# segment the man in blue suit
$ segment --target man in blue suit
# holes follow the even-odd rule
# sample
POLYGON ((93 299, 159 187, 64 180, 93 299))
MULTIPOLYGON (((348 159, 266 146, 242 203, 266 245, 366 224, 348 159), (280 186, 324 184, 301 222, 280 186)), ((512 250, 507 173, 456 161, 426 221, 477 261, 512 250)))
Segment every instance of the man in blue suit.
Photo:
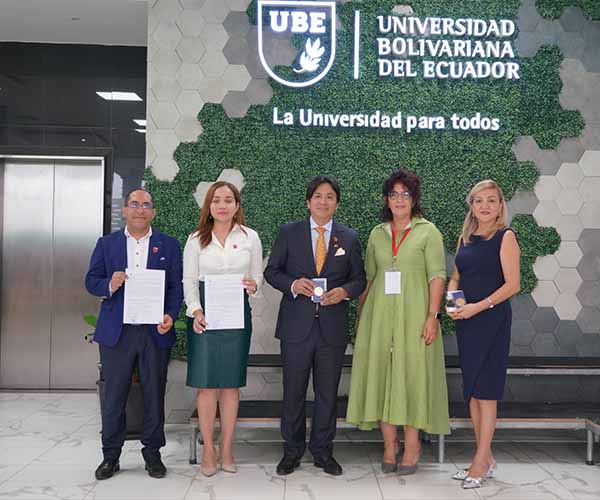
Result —
POLYGON ((106 398, 103 418, 102 439, 104 459, 95 472, 97 480, 108 479, 119 470, 119 458, 126 434, 125 408, 134 367, 137 359, 144 403, 144 416, 141 440, 143 446, 142 453, 150 477, 160 478, 166 476, 166 469, 161 460, 160 448, 165 445, 164 424, 164 399, 170 350, 175 341, 174 321, 178 317, 183 298, 181 249, 177 240, 152 228, 151 223, 156 214, 151 194, 143 189, 136 189, 127 195, 122 211, 127 227, 99 239, 92 255, 85 282, 88 292, 103 299, 94 337, 99 346, 106 398), (163 320, 159 325, 123 323, 124 293, 127 277, 125 270, 157 269, 165 271, 165 295, 163 320))
POLYGON ((268 282, 283 293, 276 328, 276 336, 281 342, 284 399, 281 421, 281 429, 284 440, 284 455, 277 467, 277 474, 284 475, 293 473, 305 451, 306 426, 305 403, 308 381, 312 370, 315 397, 309 446, 316 466, 333 475, 342 475, 342 469, 333 456, 333 441, 336 431, 337 393, 349 331, 348 319, 349 299, 356 299, 366 288, 366 276, 357 232, 332 220, 340 199, 340 190, 336 180, 327 176, 318 176, 308 183, 306 197, 310 218, 283 225, 273 247, 264 275, 268 282), (322 291, 316 290, 312 278, 327 278, 327 292, 322 295, 320 303, 312 302, 313 293, 319 295, 322 291))

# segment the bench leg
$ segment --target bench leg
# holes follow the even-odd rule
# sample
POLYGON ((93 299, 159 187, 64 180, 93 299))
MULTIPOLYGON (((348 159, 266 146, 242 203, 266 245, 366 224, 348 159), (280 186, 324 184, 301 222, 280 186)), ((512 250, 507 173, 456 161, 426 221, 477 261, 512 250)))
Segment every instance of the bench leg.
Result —
POLYGON ((593 456, 594 435, 590 429, 588 429, 587 432, 587 457, 586 464, 589 465, 594 465, 593 456))
POLYGON ((438 461, 441 465, 442 464, 444 463, 445 453, 445 435, 441 434, 438 437, 438 461))
POLYGON ((189 463, 194 465, 197 464, 197 447, 199 430, 197 425, 194 425, 191 433, 189 447, 189 463))

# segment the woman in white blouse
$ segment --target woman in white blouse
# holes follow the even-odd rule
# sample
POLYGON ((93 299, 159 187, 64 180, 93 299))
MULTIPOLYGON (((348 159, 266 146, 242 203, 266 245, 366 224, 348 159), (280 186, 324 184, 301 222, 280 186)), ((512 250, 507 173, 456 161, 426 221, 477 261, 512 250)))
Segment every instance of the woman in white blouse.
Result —
POLYGON ((221 468, 227 472, 237 472, 232 453, 232 446, 239 401, 239 388, 246 385, 247 360, 250 344, 252 325, 248 294, 255 295, 262 282, 262 247, 258 234, 253 230, 245 226, 240 194, 235 185, 220 181, 212 185, 206 195, 200 214, 198 226, 189 237, 185 246, 183 260, 183 281, 188 320, 188 362, 187 385, 197 388, 197 401, 200 429, 204 444, 200 471, 207 476, 215 475, 217 468, 216 451, 214 443, 214 431, 218 398, 219 404, 221 430, 220 451, 221 468), (233 330, 208 330, 203 311, 204 295, 204 276, 214 274, 243 274, 242 284, 244 289, 245 328, 233 330))

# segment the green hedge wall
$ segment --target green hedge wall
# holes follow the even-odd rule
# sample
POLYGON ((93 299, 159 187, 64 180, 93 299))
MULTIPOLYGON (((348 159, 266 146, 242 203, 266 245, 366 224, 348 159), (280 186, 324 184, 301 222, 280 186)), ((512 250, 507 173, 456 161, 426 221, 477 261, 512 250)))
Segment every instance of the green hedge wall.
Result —
MULTIPOLYGON (((244 175, 243 205, 250 226, 259 231, 266 253, 271 246, 280 224, 307 216, 304 197, 307 180, 317 174, 330 174, 339 179, 343 193, 336 219, 358 230, 364 244, 372 227, 377 223, 382 201, 381 184, 391 171, 401 166, 414 170, 423 178, 423 202, 427 218, 434 222, 442 232, 448 252, 454 250, 466 210, 465 195, 475 183, 488 177, 498 181, 509 200, 517 189, 532 190, 539 174, 532 162, 518 162, 510 149, 518 135, 532 135, 541 148, 556 148, 561 138, 579 135, 584 125, 579 112, 561 109, 558 98, 562 84, 558 72, 562 57, 557 46, 545 46, 531 59, 521 58, 521 79, 517 81, 453 81, 410 79, 384 80, 377 78, 375 50, 364 50, 362 73, 366 76, 357 81, 351 79, 352 29, 338 30, 338 52, 334 66, 326 78, 311 88, 296 90, 271 82, 275 94, 268 106, 251 106, 246 118, 228 119, 220 105, 205 105, 199 115, 205 131, 195 143, 181 143, 174 154, 180 170, 173 182, 160 182, 148 170, 146 180, 158 208, 157 226, 184 242, 198 220, 198 208, 192 194, 200 181, 214 181, 225 168, 238 168, 244 175), (323 112, 339 112, 351 110, 403 112, 418 115, 481 114, 500 117, 503 125, 499 132, 424 131, 407 134, 402 131, 301 128, 278 128, 270 125, 273 105, 282 110, 310 107, 323 112)), ((554 253, 561 241, 554 228, 540 228, 531 216, 517 216, 513 222, 522 248, 523 292, 531 292, 537 283, 532 266, 537 256, 554 253)), ((520 3, 516 0, 489 1, 453 0, 415 0, 401 2, 411 4, 417 15, 466 16, 484 18, 515 17, 520 3)), ((371 0, 361 3, 349 3, 338 6, 343 27, 351 27, 354 8, 360 8, 363 19, 373 21, 363 27, 363 40, 374 40, 376 31, 375 19, 378 14, 390 12, 398 0, 371 0)), ((445 334, 454 331, 451 323, 444 323, 445 334)), ((255 17, 253 3, 247 11, 251 19, 255 17)))
POLYGON ((565 8, 569 6, 579 6, 589 18, 595 20, 600 20, 600 1, 596 0, 536 0, 536 6, 541 15, 550 19, 555 19, 560 17, 564 11, 565 8))

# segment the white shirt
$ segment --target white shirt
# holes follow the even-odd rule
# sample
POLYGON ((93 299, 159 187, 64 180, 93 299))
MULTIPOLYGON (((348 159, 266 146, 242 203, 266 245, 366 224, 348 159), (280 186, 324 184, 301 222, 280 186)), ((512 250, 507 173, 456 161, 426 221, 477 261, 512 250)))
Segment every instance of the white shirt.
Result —
POLYGON ((144 270, 147 268, 147 264, 150 238, 152 235, 152 229, 150 226, 148 233, 140 239, 138 240, 130 234, 126 226, 124 232, 127 243, 127 268, 134 270, 144 270))
MULTIPOLYGON (((126 243, 127 261, 126 268, 136 270, 144 270, 147 268, 147 264, 150 238, 152 234, 152 229, 150 226, 148 233, 139 240, 131 235, 126 227, 124 231, 126 239, 126 243)), ((109 297, 115 292, 111 288, 109 280, 109 297)))
MULTIPOLYGON (((318 225, 311 216, 310 219, 311 238, 313 254, 316 264, 316 250, 319 233, 315 228, 321 227, 325 227, 324 236, 325 242, 327 251, 328 250, 331 237, 332 228, 333 220, 329 220, 329 222, 322 226, 318 225)), ((290 288, 293 298, 296 299, 298 294, 294 292, 293 286, 297 280, 294 280, 290 288)))
MULTIPOLYGON (((311 216, 310 218, 311 238, 312 242, 313 254, 316 260, 316 250, 317 242, 319 234, 316 228, 321 227, 315 222, 311 216)), ((325 227, 324 236, 326 247, 328 250, 331 236, 333 220, 332 219, 322 227, 325 227)))
POLYGON ((193 317, 193 312, 202 308, 200 302, 198 283, 205 275, 214 274, 241 274, 256 281, 258 288, 262 285, 263 277, 263 267, 262 244, 256 231, 244 226, 240 226, 236 224, 228 236, 223 247, 213 232, 212 241, 207 247, 201 248, 197 232, 190 235, 186 243, 183 254, 183 283, 187 317, 193 317))

